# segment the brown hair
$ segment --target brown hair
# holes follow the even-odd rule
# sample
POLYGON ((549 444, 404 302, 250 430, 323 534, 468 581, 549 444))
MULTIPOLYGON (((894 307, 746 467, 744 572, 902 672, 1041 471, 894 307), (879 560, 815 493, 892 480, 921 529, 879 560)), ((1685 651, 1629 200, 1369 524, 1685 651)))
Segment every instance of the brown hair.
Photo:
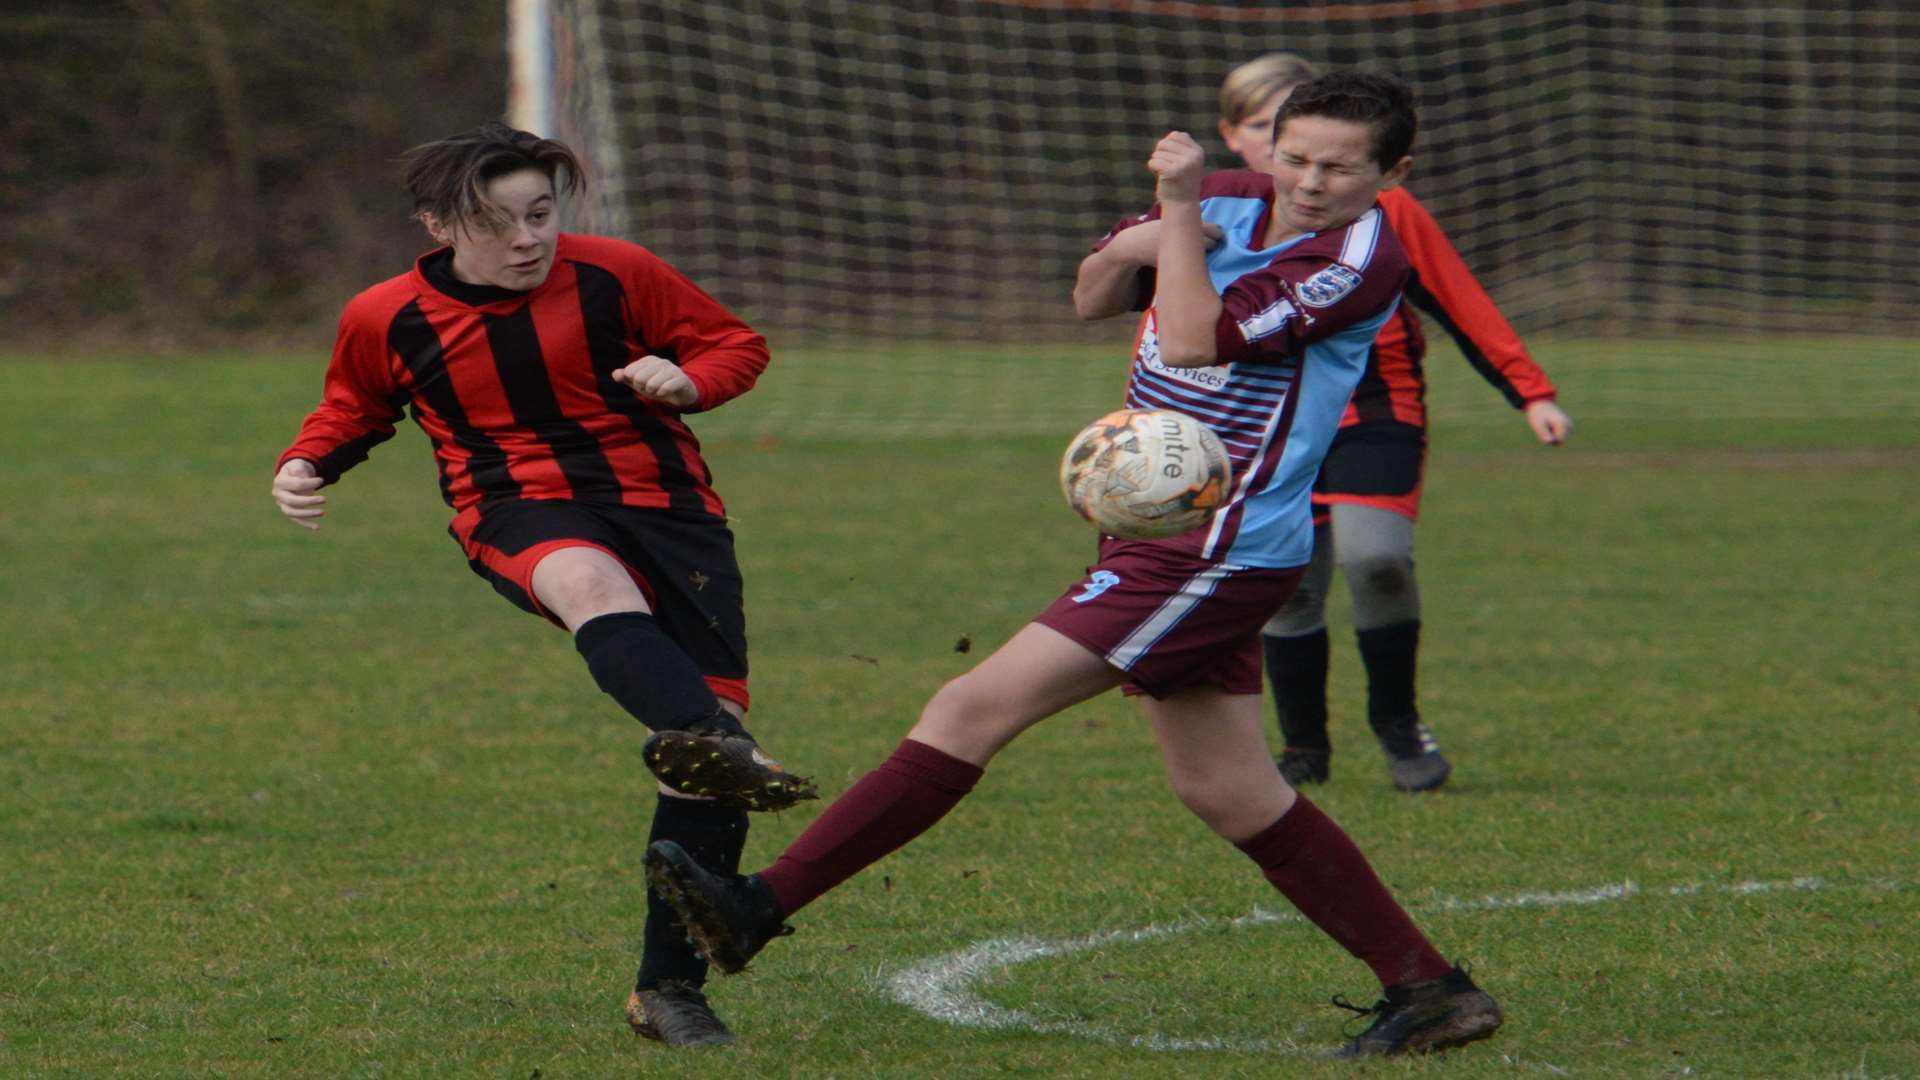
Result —
POLYGON ((572 193, 585 187, 585 178, 574 152, 562 143, 492 121, 465 132, 414 147, 405 156, 406 165, 404 181, 414 200, 414 217, 446 229, 459 225, 492 229, 505 217, 485 196, 486 184, 497 177, 530 168, 539 170, 555 183, 556 192, 572 193), (564 183, 558 176, 564 170, 564 183))
POLYGON ((1318 72, 1310 62, 1297 54, 1276 51, 1239 65, 1229 73, 1222 85, 1220 110, 1222 118, 1229 124, 1236 125, 1258 110, 1279 92, 1314 78, 1318 72))
POLYGON ((1276 137, 1290 117, 1315 116, 1367 124, 1372 132, 1372 157, 1383 171, 1390 169, 1409 153, 1417 130, 1417 116, 1410 88, 1402 80, 1389 76, 1349 71, 1335 71, 1297 86, 1280 109, 1275 120, 1276 137))

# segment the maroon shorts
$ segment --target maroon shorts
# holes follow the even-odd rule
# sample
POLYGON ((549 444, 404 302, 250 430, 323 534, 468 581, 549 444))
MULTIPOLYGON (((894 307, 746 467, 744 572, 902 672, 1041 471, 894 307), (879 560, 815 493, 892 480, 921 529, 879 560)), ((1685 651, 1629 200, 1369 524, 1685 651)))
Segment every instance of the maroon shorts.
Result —
POLYGON ((1294 593, 1305 568, 1278 569, 1234 566, 1207 560, 1160 543, 1107 538, 1102 538, 1098 560, 1083 579, 1035 619, 1088 649, 1131 676, 1125 691, 1162 698, 1191 685, 1209 683, 1236 694, 1260 694, 1262 687, 1261 628, 1294 593))

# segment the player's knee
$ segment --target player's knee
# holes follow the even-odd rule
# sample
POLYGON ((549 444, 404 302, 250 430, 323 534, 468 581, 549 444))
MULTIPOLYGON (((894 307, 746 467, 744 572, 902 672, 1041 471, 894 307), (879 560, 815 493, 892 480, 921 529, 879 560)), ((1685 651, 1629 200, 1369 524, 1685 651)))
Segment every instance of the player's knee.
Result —
POLYGON ((1363 589, 1383 598, 1397 598, 1410 593, 1414 587, 1414 571, 1411 559, 1395 555, 1376 555, 1357 558, 1342 565, 1351 585, 1357 590, 1363 589))
POLYGON ((1184 806, 1210 828, 1217 832, 1230 825, 1238 812, 1233 793, 1221 785, 1197 776, 1175 776, 1170 779, 1176 795, 1184 806))
POLYGON ((922 721, 975 727, 993 715, 993 700, 987 689, 972 672, 949 681, 936 692, 923 709, 922 721))
POLYGON ((563 580, 552 590, 558 603, 549 606, 562 606, 570 610, 599 613, 613 610, 614 604, 618 591, 608 581, 596 576, 581 576, 563 580))
POLYGON ((1185 807, 1204 819, 1210 806, 1208 798, 1210 792, 1208 786, 1196 778, 1189 777, 1176 773, 1169 776, 1170 785, 1176 796, 1185 807))
POLYGON ((584 549, 565 549, 542 560, 532 574, 533 591, 543 605, 574 624, 600 615, 618 611, 649 611, 644 596, 624 567, 610 558, 584 549))
POLYGON ((1013 739, 1025 725, 1022 717, 990 683, 973 672, 948 682, 927 703, 911 736, 969 760, 983 761, 1013 739))

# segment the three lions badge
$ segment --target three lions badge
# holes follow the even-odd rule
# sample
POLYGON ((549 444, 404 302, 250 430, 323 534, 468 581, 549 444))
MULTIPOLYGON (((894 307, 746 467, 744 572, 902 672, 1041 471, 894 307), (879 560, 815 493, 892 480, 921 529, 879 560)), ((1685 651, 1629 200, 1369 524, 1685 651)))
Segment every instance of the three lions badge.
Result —
POLYGON ((1308 306, 1322 308, 1330 306, 1345 296, 1360 284, 1362 279, 1359 273, 1343 265, 1333 264, 1318 271, 1298 286, 1297 293, 1300 302, 1308 306))

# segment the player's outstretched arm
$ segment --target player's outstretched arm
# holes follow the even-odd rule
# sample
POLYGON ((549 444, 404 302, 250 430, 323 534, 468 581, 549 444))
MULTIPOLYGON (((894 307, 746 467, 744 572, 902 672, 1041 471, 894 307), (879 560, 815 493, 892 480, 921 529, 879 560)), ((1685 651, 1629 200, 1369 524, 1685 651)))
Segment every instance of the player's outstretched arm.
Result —
POLYGON ((310 530, 320 529, 326 497, 318 493, 325 482, 318 474, 313 463, 305 459, 296 458, 288 461, 278 470, 272 485, 272 495, 281 513, 294 523, 310 530))
MULTIPOLYGON (((1141 288, 1139 270, 1157 265, 1160 243, 1158 218, 1127 226, 1114 233, 1101 249, 1090 254, 1080 264, 1072 297, 1076 315, 1083 320, 1094 320, 1137 310, 1146 299, 1137 295, 1141 288)), ((1209 251, 1223 243, 1225 230, 1212 222, 1202 222, 1203 242, 1209 251)))
POLYGON ((1566 413, 1550 398, 1531 402, 1525 408, 1524 414, 1531 429, 1543 444, 1558 445, 1564 442, 1571 434, 1574 426, 1571 417, 1566 413))
POLYGON ((699 403, 699 392, 693 381, 674 363, 662 357, 648 354, 613 372, 614 379, 633 390, 635 394, 680 409, 690 409, 699 403))
POLYGON ((1101 249, 1088 255, 1079 266, 1072 297, 1076 315, 1083 320, 1097 320, 1134 310, 1138 300, 1140 270, 1157 262, 1159 223, 1156 219, 1119 230, 1101 249))

